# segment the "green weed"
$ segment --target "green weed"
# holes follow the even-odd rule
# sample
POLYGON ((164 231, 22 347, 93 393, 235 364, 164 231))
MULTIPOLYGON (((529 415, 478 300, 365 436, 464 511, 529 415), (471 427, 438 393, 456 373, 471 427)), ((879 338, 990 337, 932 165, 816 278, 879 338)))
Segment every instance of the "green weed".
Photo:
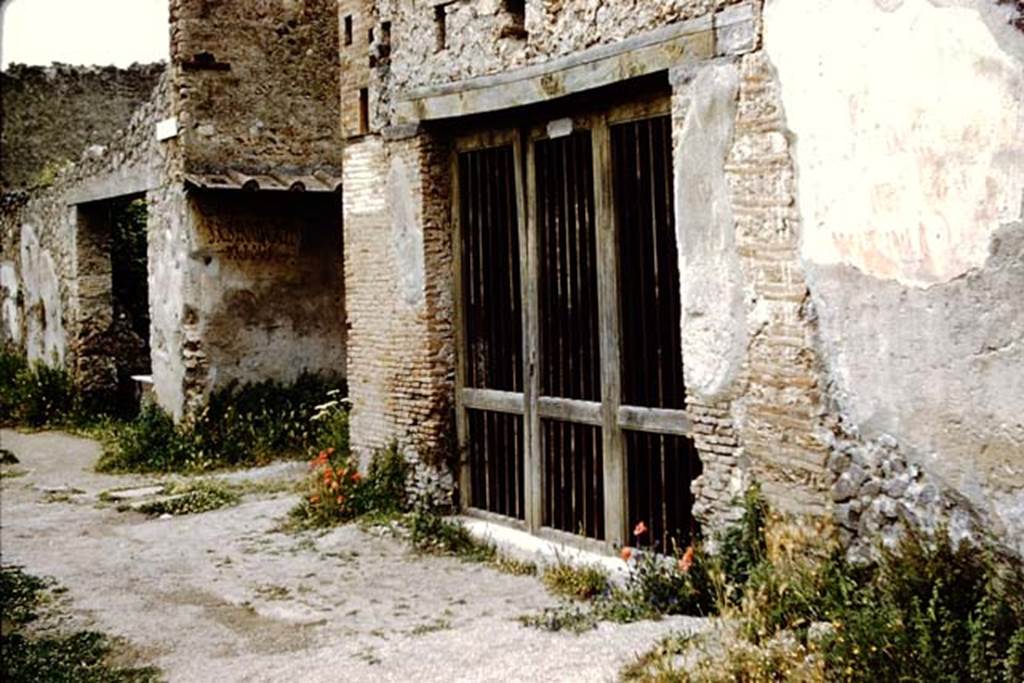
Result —
POLYGON ((255 384, 233 385, 214 393, 206 406, 190 419, 178 424, 165 411, 153 404, 146 405, 135 420, 122 425, 110 425, 109 433, 101 434, 106 447, 96 469, 107 472, 146 472, 207 471, 216 468, 265 464, 274 458, 302 456, 323 443, 344 441, 347 449, 347 415, 341 410, 326 424, 314 419, 324 397, 339 391, 325 379, 308 374, 301 376, 294 384, 284 385, 268 381, 255 384))
POLYGON ((139 512, 153 516, 166 514, 175 515, 197 514, 236 505, 241 501, 241 496, 234 488, 215 480, 197 480, 170 484, 165 489, 166 497, 143 503, 133 508, 139 512))
POLYGON ((160 680, 159 671, 151 667, 129 667, 116 664, 114 660, 122 658, 124 646, 104 634, 93 631, 55 632, 51 629, 36 628, 37 623, 45 620, 60 624, 60 617, 51 606, 49 595, 54 590, 53 583, 24 573, 20 567, 5 565, 0 568, 0 601, 3 605, 2 626, 0 630, 0 679, 14 683, 53 683, 69 681, 89 683, 148 683, 160 680))
POLYGON ((542 580, 546 588, 552 593, 556 595, 582 601, 590 600, 604 594, 609 590, 610 584, 608 572, 599 566, 593 565, 575 565, 560 558, 557 562, 546 567, 542 576, 542 580))

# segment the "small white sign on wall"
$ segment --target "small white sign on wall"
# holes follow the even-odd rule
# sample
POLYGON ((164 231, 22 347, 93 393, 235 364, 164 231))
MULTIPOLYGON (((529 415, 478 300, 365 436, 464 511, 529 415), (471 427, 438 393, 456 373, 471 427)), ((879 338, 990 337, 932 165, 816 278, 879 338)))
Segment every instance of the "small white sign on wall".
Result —
POLYGON ((566 136, 571 134, 573 130, 573 120, 570 118, 562 118, 550 121, 547 125, 547 131, 548 137, 553 139, 566 136))
POLYGON ((156 136, 158 141, 164 141, 176 137, 178 133, 178 123, 176 117, 171 117, 158 122, 156 125, 156 136))

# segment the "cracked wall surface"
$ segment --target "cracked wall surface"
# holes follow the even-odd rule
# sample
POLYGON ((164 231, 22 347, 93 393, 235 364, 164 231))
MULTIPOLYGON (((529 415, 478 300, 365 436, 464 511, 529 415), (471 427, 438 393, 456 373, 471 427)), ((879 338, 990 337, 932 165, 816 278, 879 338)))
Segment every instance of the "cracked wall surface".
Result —
MULTIPOLYGON (((1012 9, 989 2, 933 2, 925 0, 802 3, 772 0, 765 9, 764 47, 779 73, 783 105, 794 146, 803 234, 800 252, 818 322, 830 396, 842 426, 865 453, 878 452, 880 442, 940 489, 953 490, 982 527, 994 530, 1024 552, 1024 297, 1024 98, 1024 36, 1010 25, 1012 9)), ((881 492, 857 473, 843 477, 834 495, 848 530, 865 535, 917 511, 915 500, 904 497, 905 483, 881 492), (863 492, 868 502, 850 506, 863 492)))

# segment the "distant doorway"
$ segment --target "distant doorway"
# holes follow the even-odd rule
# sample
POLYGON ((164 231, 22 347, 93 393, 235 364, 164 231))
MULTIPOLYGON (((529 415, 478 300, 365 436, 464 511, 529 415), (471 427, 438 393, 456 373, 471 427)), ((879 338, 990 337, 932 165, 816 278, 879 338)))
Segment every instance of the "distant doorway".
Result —
POLYGON ((139 384, 133 377, 149 375, 151 371, 150 350, 150 317, 148 283, 147 203, 144 195, 132 195, 78 205, 76 243, 79 317, 75 343, 76 372, 86 398, 117 414, 132 415, 138 408, 139 384))

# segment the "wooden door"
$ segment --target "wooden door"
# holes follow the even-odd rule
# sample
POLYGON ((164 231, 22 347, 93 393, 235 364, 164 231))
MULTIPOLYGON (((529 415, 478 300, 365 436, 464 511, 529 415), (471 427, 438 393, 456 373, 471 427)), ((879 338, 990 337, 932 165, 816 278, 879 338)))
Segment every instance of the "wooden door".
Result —
POLYGON ((639 540, 665 551, 688 541, 693 529, 690 482, 701 472, 685 410, 679 319, 679 278, 674 229, 670 122, 664 100, 578 116, 558 123, 464 137, 459 141, 453 161, 458 350, 456 381, 459 441, 464 457, 460 480, 464 506, 472 513, 494 516, 544 535, 605 549, 639 540), (648 537, 635 540, 629 531, 640 520, 651 530, 648 537))

